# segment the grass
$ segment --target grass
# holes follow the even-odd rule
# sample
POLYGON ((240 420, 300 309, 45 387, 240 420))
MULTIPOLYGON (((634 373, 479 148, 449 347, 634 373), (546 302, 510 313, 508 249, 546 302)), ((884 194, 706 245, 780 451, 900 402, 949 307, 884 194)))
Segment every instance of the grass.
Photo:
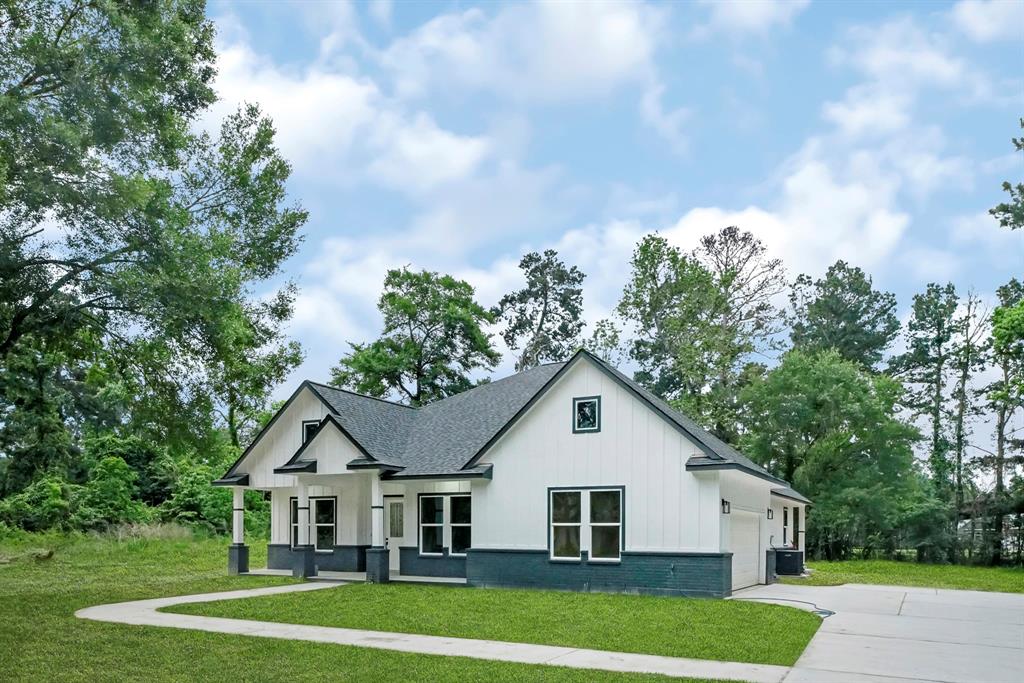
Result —
POLYGON ((808 566, 814 571, 809 578, 784 577, 782 582, 805 585, 839 585, 848 583, 877 584, 1018 593, 1024 593, 1024 568, 963 566, 959 565, 934 565, 882 560, 852 560, 837 562, 809 562, 808 566))
MULTIPOLYGON (((225 576, 227 539, 193 539, 172 537, 107 539, 50 535, 0 539, 0 675, 4 681, 188 681, 193 680, 248 681, 402 681, 427 679, 437 681, 646 681, 657 677, 393 652, 334 645, 93 622, 74 618, 73 611, 88 606, 119 601, 289 583, 291 579, 225 576)), ((265 545, 251 548, 255 567, 265 562, 265 545)))
POLYGON ((484 589, 444 586, 351 584, 332 590, 176 606, 167 609, 174 612, 291 623, 544 644, 681 657, 787 665, 793 665, 821 623, 817 616, 788 607, 750 602, 532 590, 484 589))

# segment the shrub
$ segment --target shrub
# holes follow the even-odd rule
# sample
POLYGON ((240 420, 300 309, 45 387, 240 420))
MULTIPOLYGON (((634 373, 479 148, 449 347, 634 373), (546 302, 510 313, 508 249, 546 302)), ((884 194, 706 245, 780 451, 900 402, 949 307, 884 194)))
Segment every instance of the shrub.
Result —
POLYGON ((85 530, 106 527, 110 525, 128 522, 146 522, 153 518, 152 512, 142 503, 134 499, 137 474, 122 458, 115 456, 108 456, 99 461, 91 471, 88 483, 79 490, 73 501, 74 508, 70 523, 73 528, 85 530))
POLYGON ((54 528, 64 528, 68 526, 72 500, 77 488, 55 475, 50 474, 36 480, 19 493, 0 501, 0 521, 7 525, 30 531, 42 531, 54 528))
POLYGON ((161 515, 164 520, 204 527, 216 533, 222 533, 230 529, 232 508, 232 495, 229 490, 213 486, 211 482, 217 477, 208 465, 194 463, 189 466, 183 466, 169 499, 160 506, 161 515))

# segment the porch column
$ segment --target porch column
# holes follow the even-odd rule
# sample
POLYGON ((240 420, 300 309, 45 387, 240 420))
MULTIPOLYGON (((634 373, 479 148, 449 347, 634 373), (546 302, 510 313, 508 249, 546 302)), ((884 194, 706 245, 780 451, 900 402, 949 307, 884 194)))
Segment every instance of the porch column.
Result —
POLYGON ((310 542, 310 504, 307 484, 300 483, 297 494, 297 543, 293 550, 293 559, 292 572, 294 577, 304 578, 316 574, 314 548, 310 542))
POLYGON ((371 541, 372 547, 366 550, 366 577, 368 582, 375 583, 389 582, 389 551, 384 542, 384 505, 382 489, 379 474, 375 472, 371 474, 371 541))
POLYGON ((233 487, 233 509, 232 518, 233 524, 232 543, 229 547, 228 568, 229 574, 236 575, 248 572, 248 548, 244 543, 244 495, 245 489, 241 487, 233 487))

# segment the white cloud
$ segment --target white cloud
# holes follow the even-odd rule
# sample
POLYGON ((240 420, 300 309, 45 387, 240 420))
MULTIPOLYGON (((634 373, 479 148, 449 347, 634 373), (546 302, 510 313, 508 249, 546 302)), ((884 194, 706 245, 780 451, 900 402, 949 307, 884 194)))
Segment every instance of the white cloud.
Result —
POLYGON ((972 40, 983 43, 999 40, 1024 40, 1024 3, 1019 0, 963 0, 955 5, 951 12, 951 18, 955 26, 972 40))
POLYGON ((368 11, 371 17, 381 26, 385 28, 389 28, 391 23, 393 4, 391 0, 370 0, 368 7, 368 11))
POLYGON ((905 128, 910 121, 910 107, 912 99, 906 92, 889 92, 873 84, 864 84, 848 89, 842 102, 826 102, 823 107, 823 117, 833 123, 845 134, 853 137, 877 133, 888 133, 905 128))
POLYGON ((687 108, 682 107, 671 110, 665 110, 662 100, 665 87, 659 84, 650 86, 642 97, 640 109, 643 120, 651 126, 663 139, 669 143, 675 153, 682 153, 686 151, 688 142, 684 127, 690 117, 691 113, 687 108))
POLYGON ((776 28, 790 25, 795 17, 807 8, 810 0, 700 0, 700 4, 706 7, 710 13, 709 26, 699 28, 698 35, 703 35, 715 30, 736 35, 755 34, 765 35, 776 28))
POLYGON ((430 91, 456 86, 490 91, 503 98, 521 101, 561 101, 604 95, 624 84, 645 82, 651 77, 653 56, 664 15, 642 3, 612 2, 591 3, 550 1, 505 7, 492 17, 478 9, 440 16, 424 24, 410 35, 395 41, 378 56, 381 62, 393 75, 398 93, 407 97, 421 96, 430 91))

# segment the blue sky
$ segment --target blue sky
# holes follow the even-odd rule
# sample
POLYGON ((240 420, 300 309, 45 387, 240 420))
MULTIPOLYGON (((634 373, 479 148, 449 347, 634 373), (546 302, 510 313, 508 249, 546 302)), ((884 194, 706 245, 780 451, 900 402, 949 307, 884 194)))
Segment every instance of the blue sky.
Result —
MULTIPOLYGON (((896 292, 905 316, 912 295, 931 281, 950 282, 990 299, 997 285, 1024 272, 1024 236, 999 229, 986 211, 1001 199, 1000 182, 1024 177, 1024 155, 1014 155, 1009 141, 1024 110, 1024 1, 967 0, 957 3, 845 3, 833 2, 469 4, 465 3, 211 3, 208 11, 218 25, 220 102, 207 120, 212 123, 243 101, 258 102, 277 123, 280 147, 295 166, 289 193, 311 213, 302 250, 285 268, 301 289, 290 333, 304 344, 308 358, 295 376, 323 380, 351 341, 367 340, 380 330, 375 304, 386 269, 403 265, 451 272, 472 282, 486 305, 521 283, 516 265, 523 252, 552 247, 586 272, 585 307, 589 322, 608 316, 624 283, 632 247, 643 234, 656 230, 687 249, 701 236, 732 224, 754 232, 787 264, 789 274, 820 274, 839 257, 867 269, 880 287, 896 292)), ((495 374, 507 373, 514 360, 509 355, 495 374)))

